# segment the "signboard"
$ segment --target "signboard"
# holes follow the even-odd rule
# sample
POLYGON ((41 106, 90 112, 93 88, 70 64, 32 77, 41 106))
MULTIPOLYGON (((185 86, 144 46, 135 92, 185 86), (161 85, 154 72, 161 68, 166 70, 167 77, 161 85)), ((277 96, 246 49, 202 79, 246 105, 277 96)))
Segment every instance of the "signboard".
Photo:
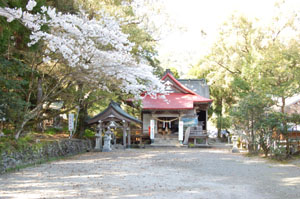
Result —
POLYGON ((179 121, 179 128, 178 139, 179 141, 183 141, 183 130, 184 122, 183 121, 179 121))
POLYGON ((69 115, 68 125, 69 129, 70 132, 74 130, 74 115, 75 114, 71 113, 69 115))
POLYGON ((155 125, 155 120, 150 120, 150 139, 153 140, 154 139, 154 135, 155 127, 154 129, 155 125))
POLYGON ((184 122, 184 127, 195 126, 198 124, 198 120, 196 116, 196 118, 194 117, 192 118, 184 118, 180 119, 184 122))

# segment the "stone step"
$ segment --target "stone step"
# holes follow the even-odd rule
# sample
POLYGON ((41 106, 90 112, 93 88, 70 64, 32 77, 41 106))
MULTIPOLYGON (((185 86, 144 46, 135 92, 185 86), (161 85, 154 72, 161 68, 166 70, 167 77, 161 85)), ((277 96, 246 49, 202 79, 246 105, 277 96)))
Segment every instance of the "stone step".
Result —
POLYGON ((170 138, 164 138, 166 139, 162 138, 156 138, 155 140, 154 138, 154 143, 166 143, 166 144, 170 143, 175 144, 179 143, 178 139, 170 138))
POLYGON ((169 138, 174 139, 178 139, 178 135, 174 135, 174 134, 167 135, 155 134, 155 139, 160 139, 160 138, 164 139, 169 138))
POLYGON ((188 146, 180 144, 159 144, 154 143, 150 144, 149 146, 146 146, 151 148, 152 147, 159 147, 157 148, 162 147, 174 147, 187 148, 188 146))
POLYGON ((151 143, 150 147, 182 147, 183 145, 179 143, 179 142, 177 138, 173 138, 166 137, 162 138, 156 138, 154 139, 154 143, 151 143))

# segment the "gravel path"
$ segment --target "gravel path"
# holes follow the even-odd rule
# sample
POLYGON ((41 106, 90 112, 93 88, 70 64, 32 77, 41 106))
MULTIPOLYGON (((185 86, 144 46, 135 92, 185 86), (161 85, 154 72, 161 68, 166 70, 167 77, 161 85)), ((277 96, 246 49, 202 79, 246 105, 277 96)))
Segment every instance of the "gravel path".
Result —
POLYGON ((167 198, 173 199, 177 198, 220 199, 300 199, 300 168, 292 165, 281 165, 267 162, 259 158, 251 158, 238 154, 233 154, 224 150, 204 149, 169 149, 132 149, 107 153, 88 153, 63 160, 40 165, 0 176, 0 198, 91 198, 95 199, 102 198, 167 198))

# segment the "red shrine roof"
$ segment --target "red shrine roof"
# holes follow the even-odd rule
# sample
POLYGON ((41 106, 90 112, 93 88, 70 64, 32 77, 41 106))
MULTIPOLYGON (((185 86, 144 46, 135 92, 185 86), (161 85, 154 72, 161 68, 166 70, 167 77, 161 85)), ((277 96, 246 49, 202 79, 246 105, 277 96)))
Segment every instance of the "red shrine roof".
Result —
POLYGON ((160 94, 154 99, 150 97, 152 96, 147 95, 142 101, 143 105, 143 109, 154 109, 164 110, 185 109, 192 109, 194 108, 194 104, 195 102, 204 103, 209 103, 213 101, 211 100, 198 95, 181 93, 171 93, 167 95, 165 95, 165 100, 160 94))
POLYGON ((168 73, 161 79, 166 81, 167 77, 173 83, 173 87, 176 87, 177 90, 180 90, 180 92, 173 92, 166 95, 158 94, 159 95, 155 98, 154 98, 148 95, 147 96, 143 98, 142 102, 143 106, 143 109, 154 110, 152 109, 160 110, 189 109, 193 109, 194 107, 194 103, 199 103, 208 104, 212 102, 213 100, 203 97, 192 91, 184 86, 169 73, 168 73))

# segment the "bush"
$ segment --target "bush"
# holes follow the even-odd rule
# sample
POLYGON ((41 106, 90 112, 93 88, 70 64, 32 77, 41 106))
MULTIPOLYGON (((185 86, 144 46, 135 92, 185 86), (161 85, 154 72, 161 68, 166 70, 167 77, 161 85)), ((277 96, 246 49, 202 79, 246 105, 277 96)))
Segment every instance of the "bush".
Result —
POLYGON ((30 146, 35 143, 31 133, 30 135, 30 133, 23 137, 21 137, 17 140, 15 140, 13 136, 7 137, 9 136, 1 137, 0 140, 0 152, 6 151, 21 150, 22 150, 30 146))
POLYGON ((0 152, 1 152, 10 147, 10 144, 11 138, 7 137, 0 137, 0 152))
POLYGON ((192 148, 196 146, 195 145, 191 143, 190 144, 189 142, 188 147, 192 148))
POLYGON ((273 149, 275 148, 271 148, 271 150, 273 157, 274 158, 278 160, 282 160, 286 158, 286 148, 284 147, 276 147, 278 148, 273 149))
POLYGON ((9 129, 3 129, 2 132, 6 135, 13 135, 13 130, 9 129))
POLYGON ((87 138, 91 138, 95 137, 95 132, 89 129, 86 129, 84 133, 83 137, 87 138))
POLYGON ((50 128, 46 130, 45 133, 51 135, 53 135, 59 133, 61 130, 57 128, 50 128))
POLYGON ((205 139, 201 138, 197 138, 196 140, 197 144, 205 144, 205 139))
POLYGON ((68 125, 67 127, 63 127, 62 130, 64 132, 69 132, 68 125))

